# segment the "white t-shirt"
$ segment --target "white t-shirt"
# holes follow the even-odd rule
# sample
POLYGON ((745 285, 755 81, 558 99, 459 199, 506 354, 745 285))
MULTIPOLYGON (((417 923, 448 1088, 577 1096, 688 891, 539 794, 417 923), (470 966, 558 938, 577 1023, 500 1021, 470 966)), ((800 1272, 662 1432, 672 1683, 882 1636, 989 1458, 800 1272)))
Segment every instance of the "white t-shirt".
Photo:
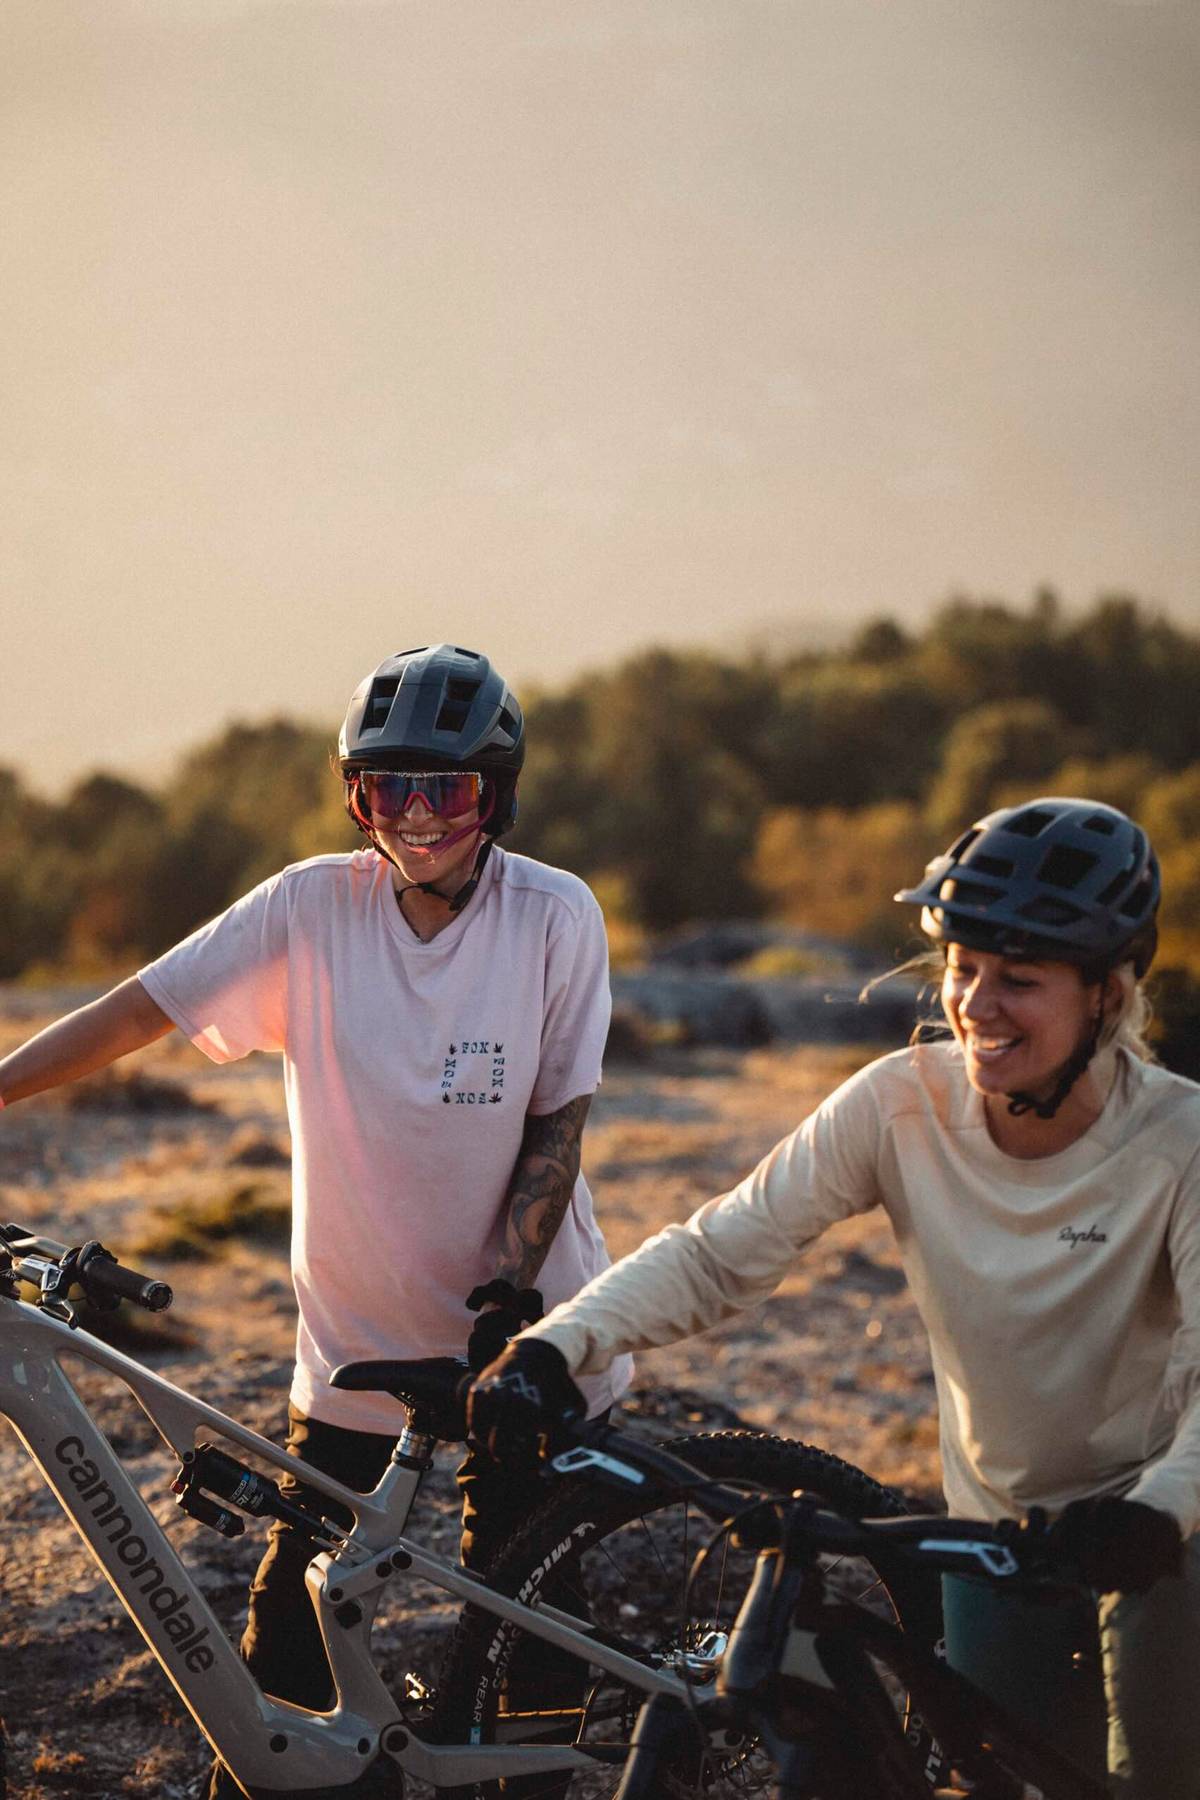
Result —
POLYGON ((882 1203, 891 1220, 909 1283, 929 1336, 938 1396, 946 1499, 953 1514, 987 1519, 1021 1515, 1036 1503, 1055 1514, 1073 1498, 1120 1492, 1172 1512, 1186 1534, 1200 1523, 1200 1086, 1121 1052, 1106 1051, 1093 1065, 1108 1099, 1100 1117, 1078 1141, 1057 1155, 1025 1161, 1003 1154, 989 1135, 981 1097, 968 1083, 956 1044, 932 1042, 870 1064, 836 1092, 732 1191, 657 1236, 530 1332, 558 1345, 574 1373, 600 1369, 615 1352, 673 1342, 769 1295, 804 1246, 835 1221, 882 1203))
MULTIPOLYGON (((293 1146, 293 1271, 300 1312, 292 1400, 307 1415, 356 1429, 398 1432, 404 1416, 392 1398, 330 1389, 330 1370, 349 1360, 462 1354, 472 1321, 464 1297, 494 1275, 503 1240, 506 1196, 528 1114, 546 1115, 598 1086, 610 1012, 605 929, 597 901, 577 877, 494 848, 470 904, 430 942, 422 943, 399 912, 389 866, 374 850, 319 857, 283 870, 139 973, 147 992, 191 1040, 218 1064, 258 1050, 281 1052, 293 1146)), ((570 1295, 608 1264, 583 1176, 537 1280, 548 1307, 570 1295)), ((594 1411, 629 1384, 628 1359, 585 1387, 594 1411)))

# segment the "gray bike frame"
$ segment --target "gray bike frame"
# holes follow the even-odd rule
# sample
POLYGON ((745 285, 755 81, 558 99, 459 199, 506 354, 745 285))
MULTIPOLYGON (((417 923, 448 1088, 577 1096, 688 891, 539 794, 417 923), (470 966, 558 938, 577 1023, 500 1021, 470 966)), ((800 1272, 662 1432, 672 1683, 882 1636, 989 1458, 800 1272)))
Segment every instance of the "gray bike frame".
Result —
POLYGON ((337 1550, 316 1555, 305 1577, 333 1673, 336 1701, 329 1713, 315 1713, 262 1693, 62 1366, 63 1357, 81 1358, 117 1377, 129 1388, 169 1448, 181 1458, 211 1433, 278 1470, 295 1474, 295 1460, 279 1447, 99 1340, 20 1299, 0 1298, 0 1415, 8 1418, 210 1744, 248 1794, 347 1786, 381 1753, 406 1772, 439 1788, 516 1775, 597 1766, 588 1754, 567 1746, 434 1745, 414 1736, 374 1666, 369 1641, 378 1600, 387 1581, 402 1568, 644 1691, 687 1697, 683 1681, 593 1641, 579 1621, 549 1606, 530 1607, 492 1591, 482 1577, 425 1550, 402 1535, 420 1480, 418 1469, 394 1460, 373 1492, 363 1496, 306 1464, 304 1482, 352 1511, 355 1526, 337 1550))

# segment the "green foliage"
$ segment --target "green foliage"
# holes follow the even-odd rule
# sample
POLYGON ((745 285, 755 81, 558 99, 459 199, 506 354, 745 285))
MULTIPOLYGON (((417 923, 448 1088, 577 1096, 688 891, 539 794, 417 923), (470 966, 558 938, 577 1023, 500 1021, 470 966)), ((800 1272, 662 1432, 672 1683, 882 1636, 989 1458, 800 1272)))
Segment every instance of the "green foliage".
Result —
MULTIPOLYGON (((1200 968, 1200 639, 1128 596, 1106 595, 1083 615, 1069 615, 1048 589, 1025 608, 955 596, 917 633, 882 615, 857 629, 844 651, 737 658, 653 648, 552 691, 525 693, 530 746, 513 849, 576 871, 594 883, 612 921, 616 956, 636 957, 649 930, 765 910, 825 934, 858 938, 890 953, 907 931, 889 896, 977 815, 1039 792, 1086 793, 1135 813, 1152 833, 1165 869, 1164 940, 1170 960, 1200 968)), ((0 769, 0 980, 37 970, 118 971, 160 952, 291 860, 358 846, 330 760, 332 733, 278 719, 230 726, 187 756, 158 792, 105 772, 92 772, 56 804, 32 795, 13 771, 0 769)))
POLYGON ((1187 769, 1174 776, 1147 784, 1141 804, 1141 819, 1154 842, 1168 848, 1200 840, 1200 763, 1187 769))
POLYGON ((853 812, 832 808, 815 810, 779 809, 768 815, 759 841, 754 869, 757 881, 770 900, 772 914, 820 935, 867 944, 890 960, 901 954, 914 923, 891 902, 894 892, 917 879, 936 843, 916 808, 907 802, 891 802, 853 812))
POLYGON ((917 799, 936 768, 947 709, 904 662, 877 663, 860 661, 796 668, 784 673, 776 702, 761 731, 761 768, 769 799, 776 805, 861 807, 886 799, 917 799))
POLYGON ((296 859, 296 840, 302 824, 335 792, 340 805, 340 785, 330 766, 331 735, 278 718, 258 726, 237 724, 184 760, 172 786, 179 802, 173 809, 173 830, 182 848, 198 833, 203 843, 205 860, 223 868, 223 885, 238 884, 244 890, 296 859))
POLYGON ((97 976, 131 966, 166 949, 257 882, 302 856, 351 847, 357 836, 342 810, 341 785, 329 765, 330 737, 316 730, 277 719, 261 725, 234 725, 186 757, 158 795, 113 775, 97 772, 76 784, 58 805, 34 799, 11 771, 0 770, 0 979, 57 966, 97 976))
POLYGON ((1070 745, 1060 717, 1046 701, 1014 699, 979 706, 961 717, 950 731, 943 750, 941 768, 928 796, 926 812, 931 824, 942 836, 949 837, 988 811, 1001 783, 1044 792, 1047 779, 1062 763, 1070 745))
POLYGON ((1061 692, 1069 673, 1070 655, 1057 634, 1058 611, 1041 606, 1023 615, 996 601, 975 602, 959 596, 942 608, 916 651, 916 663, 923 683, 930 691, 949 697, 956 715, 996 701, 1018 697, 1044 697, 1061 692))
POLYGON ((758 901, 747 872, 765 796, 753 752, 774 684, 765 668, 724 663, 710 656, 653 650, 631 659, 613 671, 579 682, 557 701, 540 700, 530 708, 528 774, 522 778, 521 818, 513 848, 584 873, 620 871, 637 921, 656 930, 696 919, 756 910, 758 901))
MULTIPOLYGON (((1105 757, 1074 756, 1046 779, 1045 793, 1085 796, 1115 807, 1144 820, 1143 797, 1162 772, 1150 757, 1136 753, 1105 757)), ((993 797, 1000 806, 1030 797, 1028 783, 1018 793, 1011 783, 1000 782, 993 797)))

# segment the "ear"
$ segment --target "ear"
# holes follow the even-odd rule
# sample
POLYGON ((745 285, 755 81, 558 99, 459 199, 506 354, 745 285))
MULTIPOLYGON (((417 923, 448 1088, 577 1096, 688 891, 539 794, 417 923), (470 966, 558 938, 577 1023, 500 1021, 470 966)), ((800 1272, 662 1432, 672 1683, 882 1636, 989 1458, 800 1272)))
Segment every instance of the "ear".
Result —
POLYGON ((374 841, 374 830, 373 821, 363 811, 360 799, 360 777, 356 772, 347 783, 347 811, 360 830, 374 841))
POLYGON ((1123 987, 1118 973, 1114 970, 1109 970, 1099 985, 1100 1001, 1099 1019, 1103 1020, 1108 1018, 1120 1008, 1123 998, 1123 987))

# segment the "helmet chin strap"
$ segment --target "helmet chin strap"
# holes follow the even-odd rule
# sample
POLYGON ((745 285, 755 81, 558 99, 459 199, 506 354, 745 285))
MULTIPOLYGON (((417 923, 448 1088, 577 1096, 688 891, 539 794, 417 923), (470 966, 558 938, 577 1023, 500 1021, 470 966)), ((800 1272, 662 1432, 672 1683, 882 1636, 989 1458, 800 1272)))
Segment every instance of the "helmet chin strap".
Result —
MULTIPOLYGON (((399 900, 405 893, 415 889, 438 897, 448 902, 450 913, 456 914, 462 911, 473 895, 480 881, 494 842, 493 837, 483 834, 473 865, 472 873, 464 884, 451 896, 445 895, 435 883, 411 882, 396 891, 399 900)), ((398 872, 403 873, 398 864, 383 845, 376 843, 379 850, 398 872)), ((478 830, 478 824, 466 829, 470 831, 478 830)), ((459 838, 466 834, 460 831, 453 836, 459 838)), ((441 840, 442 845, 453 840, 449 838, 441 840)))
POLYGON ((1049 1120, 1055 1116, 1076 1083, 1086 1071, 1097 1051, 1104 1020, 1103 1002, 1086 1037, 1061 1069, 1055 1086, 1048 1097, 1041 1099, 1027 1092, 1017 1091, 1007 1096, 1009 1114, 1015 1117, 1032 1112, 1040 1119, 1049 1120))
MULTIPOLYGON (((451 896, 447 896, 432 882, 411 882, 397 891, 398 899, 406 892, 415 888, 448 901, 451 913, 456 914, 464 908, 476 890, 495 840, 481 830, 495 809, 494 786, 489 782, 486 804, 475 820, 440 839, 432 849, 416 846, 407 846, 411 853, 429 860, 478 831, 481 835, 481 842, 475 858, 471 877, 451 896)), ((357 783, 352 791, 353 816, 382 856, 402 875, 400 865, 382 840, 373 822, 358 803, 357 783)))
POLYGON ((432 894, 448 902, 450 913, 455 914, 461 912, 475 892, 494 843, 490 836, 484 835, 475 859, 472 873, 465 883, 451 896, 444 895, 433 883, 413 883, 398 891, 398 898, 414 888, 426 893, 432 894))

